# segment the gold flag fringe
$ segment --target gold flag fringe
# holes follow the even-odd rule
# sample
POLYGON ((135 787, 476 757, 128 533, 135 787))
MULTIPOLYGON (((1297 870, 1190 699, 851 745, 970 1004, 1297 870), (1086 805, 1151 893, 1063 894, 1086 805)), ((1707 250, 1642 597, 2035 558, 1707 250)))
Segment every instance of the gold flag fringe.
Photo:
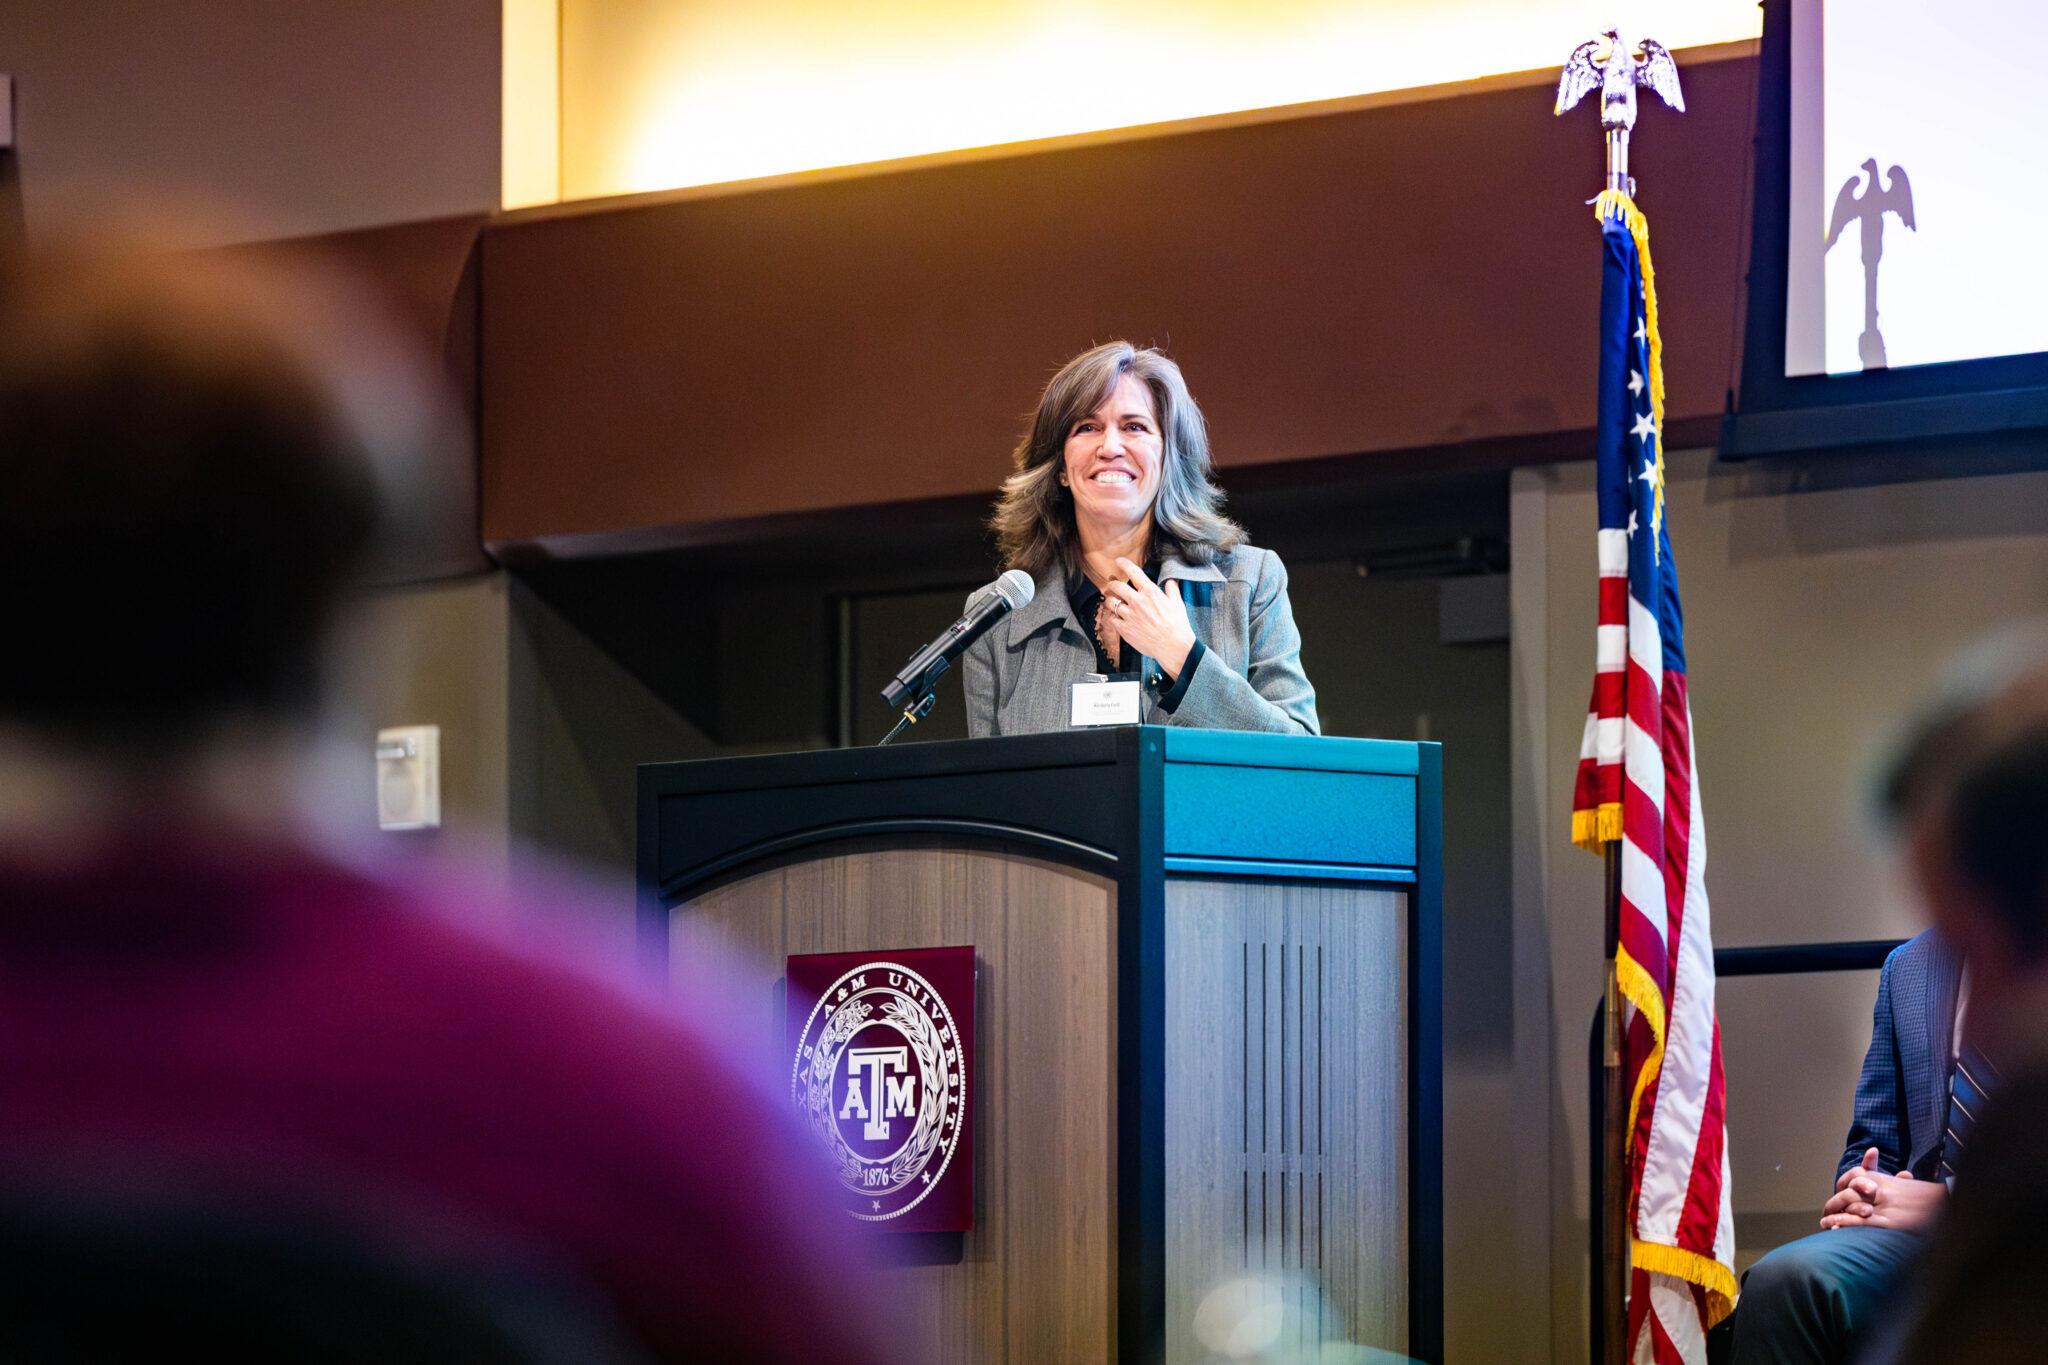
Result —
POLYGON ((1596 809, 1575 811, 1573 815, 1572 840, 1575 845, 1590 852, 1601 853, 1604 844, 1620 839, 1622 830, 1622 808, 1618 802, 1603 803, 1596 809))
MULTIPOLYGON (((1712 1328, 1731 1312, 1739 1294, 1732 1269, 1708 1255, 1639 1238, 1630 1233, 1631 1265, 1647 1271, 1671 1275, 1701 1286, 1707 1293, 1706 1327, 1712 1328)), ((1645 970, 1623 948, 1617 947, 1615 965, 1619 993, 1636 1006, 1652 1032, 1653 1044, 1632 1088, 1626 1129, 1629 1158, 1634 1161, 1634 1138, 1643 1095, 1661 1072, 1667 1028, 1662 994, 1645 970)))
POLYGON ((1707 1304, 1705 1326, 1710 1329, 1726 1318, 1733 1309, 1738 1295, 1736 1277, 1727 1266, 1709 1256, 1662 1244, 1631 1239, 1632 1266, 1649 1272, 1670 1275, 1700 1286, 1706 1290, 1707 1304))

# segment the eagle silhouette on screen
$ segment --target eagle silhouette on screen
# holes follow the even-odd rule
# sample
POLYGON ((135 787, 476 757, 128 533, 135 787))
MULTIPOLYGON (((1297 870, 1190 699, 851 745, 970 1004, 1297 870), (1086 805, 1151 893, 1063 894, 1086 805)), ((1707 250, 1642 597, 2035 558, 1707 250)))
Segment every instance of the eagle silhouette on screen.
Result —
POLYGON ((1879 163, 1872 157, 1861 164, 1862 175, 1851 175, 1838 192, 1831 212, 1823 254, 1832 249, 1851 221, 1860 222, 1861 250, 1864 279, 1864 324, 1859 340, 1859 358, 1865 370, 1887 367, 1885 344, 1878 326, 1877 275, 1883 252, 1884 214, 1893 213, 1906 229, 1917 231, 1910 182, 1902 166, 1893 165, 1880 183, 1879 163))

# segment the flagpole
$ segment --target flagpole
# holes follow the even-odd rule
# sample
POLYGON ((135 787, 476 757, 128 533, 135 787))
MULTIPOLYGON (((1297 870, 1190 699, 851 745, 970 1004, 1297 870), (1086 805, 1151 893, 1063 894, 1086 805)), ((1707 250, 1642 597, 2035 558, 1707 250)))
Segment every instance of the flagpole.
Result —
POLYGON ((1622 1016, 1618 968, 1620 912, 1620 843, 1610 840, 1604 849, 1604 943, 1606 963, 1604 1005, 1603 1187, 1598 1195, 1603 1232, 1601 1265, 1593 1268, 1603 1288, 1603 1365, 1624 1365, 1627 1360, 1627 1292, 1630 1257, 1627 1230, 1627 1096, 1622 1054, 1622 1016))
MULTIPOLYGON (((1630 1356, 1628 1293, 1632 1254, 1628 1207, 1630 1187, 1629 1079, 1623 1065, 1624 1020, 1618 970, 1621 914, 1621 848, 1619 837, 1604 843, 1604 948, 1602 1189, 1597 1193, 1601 1263, 1592 1268, 1601 1308, 1602 1365, 1624 1365, 1630 1356)), ((1616 27, 1580 45, 1572 53, 1561 74, 1555 112, 1561 115, 1598 90, 1605 156, 1603 211, 1616 195, 1631 202, 1636 186, 1628 168, 1629 141, 1637 111, 1636 87, 1646 86, 1677 111, 1685 109, 1677 75, 1667 50, 1653 40, 1632 41, 1616 27)))

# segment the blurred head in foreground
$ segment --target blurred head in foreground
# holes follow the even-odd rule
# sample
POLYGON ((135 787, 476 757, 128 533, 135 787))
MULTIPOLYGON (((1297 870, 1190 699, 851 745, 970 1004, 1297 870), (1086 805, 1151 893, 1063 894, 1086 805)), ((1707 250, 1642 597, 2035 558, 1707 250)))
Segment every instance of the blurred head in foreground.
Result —
POLYGON ((136 1359, 128 1338, 146 1328, 154 1355, 380 1359, 612 1359, 617 1341, 657 1359, 882 1360, 842 1226, 827 1221, 816 1153, 758 1073, 702 1025, 630 986, 609 962, 539 948, 509 926, 577 912, 581 888, 523 878, 518 902, 435 868, 372 874, 321 852, 284 807, 296 793, 327 648, 351 585, 393 537, 396 477, 459 436, 419 366, 350 289, 317 274, 274 275, 241 261, 70 251, 0 266, 0 576, 9 587, 9 656, 0 673, 0 1260, 0 1322, 0 1358, 136 1359), (258 1317, 285 1332, 238 1352, 258 1317))
POLYGON ((0 544, 0 580, 9 584, 11 664, 0 672, 0 732, 11 749, 162 772, 213 748, 291 733, 312 715, 319 693, 323 647, 349 584, 391 539, 395 484, 438 444, 463 439, 426 373, 378 314, 336 275, 273 272, 224 256, 151 257, 137 251, 68 247, 0 262, 0 544))
POLYGON ((1961 950, 1971 970, 1971 1017, 1992 1025, 2025 981, 2048 981, 2048 622, 2037 622, 1984 646, 1961 660, 1942 695, 1918 720, 1885 777, 1881 795, 1886 812, 1906 841, 1915 879, 1935 925, 1961 950))
POLYGON ((1973 1049, 1975 1113, 1959 1091, 1953 1094, 1946 1125, 1964 1160, 1946 1207, 1921 1253, 1892 1339, 1866 1353, 1877 1362, 1989 1362, 2033 1358, 2041 1354, 2040 1286, 2048 1280, 2048 1246, 2041 1234, 2048 1203, 2040 1177, 2040 1134, 2048 1122, 2048 824, 2048 621, 1975 652, 1957 669, 1941 702, 1925 713, 1889 774, 1883 795, 1907 839, 1914 875, 1935 925, 1960 949, 1966 964, 1963 1047, 1973 1049))

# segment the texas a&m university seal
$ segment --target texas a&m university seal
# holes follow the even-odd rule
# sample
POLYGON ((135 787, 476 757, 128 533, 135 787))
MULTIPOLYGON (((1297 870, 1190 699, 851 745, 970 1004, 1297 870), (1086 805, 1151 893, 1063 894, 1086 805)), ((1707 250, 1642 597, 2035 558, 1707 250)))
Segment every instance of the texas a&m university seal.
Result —
POLYGON ((966 1231, 973 1223, 971 1086, 973 1045, 974 949, 970 947, 791 956, 787 964, 792 1099, 836 1166, 844 1210, 861 1222, 907 1231, 966 1231))

